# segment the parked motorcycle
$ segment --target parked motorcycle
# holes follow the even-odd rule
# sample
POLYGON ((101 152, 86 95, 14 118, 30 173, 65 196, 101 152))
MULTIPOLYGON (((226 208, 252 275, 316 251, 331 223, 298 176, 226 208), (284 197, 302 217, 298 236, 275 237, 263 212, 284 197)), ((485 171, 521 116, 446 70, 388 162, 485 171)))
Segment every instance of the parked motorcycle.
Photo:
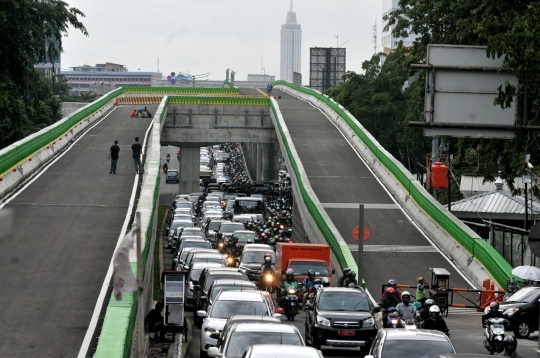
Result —
POLYGON ((505 337, 505 324, 507 320, 503 318, 489 318, 484 332, 484 346, 490 353, 492 355, 496 353, 500 353, 504 350, 503 341, 505 337))

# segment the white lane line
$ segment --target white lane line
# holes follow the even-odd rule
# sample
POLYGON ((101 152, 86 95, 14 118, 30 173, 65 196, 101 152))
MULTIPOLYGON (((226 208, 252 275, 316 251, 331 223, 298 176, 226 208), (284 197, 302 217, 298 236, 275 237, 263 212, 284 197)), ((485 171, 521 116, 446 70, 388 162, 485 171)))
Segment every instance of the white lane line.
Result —
POLYGON ((430 244, 437 249, 437 250, 471 287, 476 288, 478 287, 471 281, 464 274, 450 258, 441 250, 439 248, 417 224, 410 216, 400 205, 384 184, 356 149, 345 135, 340 129, 326 114, 323 110, 315 106, 311 103, 300 98, 295 96, 292 96, 309 104, 314 108, 318 110, 329 120, 340 133, 360 159, 372 174, 387 193, 392 200, 399 206, 401 210, 408 219, 417 229, 430 244))
MULTIPOLYGON (((111 257, 111 261, 96 303, 93 314, 78 355, 77 358, 86 358, 87 353, 98 322, 99 315, 103 307, 105 297, 113 271, 113 261, 114 253, 122 240, 126 233, 127 229, 133 209, 137 188, 139 174, 137 174, 133 177, 135 178, 126 216, 114 251, 111 257)), ((144 137, 143 148, 146 148, 146 140, 149 132, 153 125, 153 121, 152 119, 144 137)))
MULTIPOLYGON (((349 209, 359 209, 359 203, 321 203, 324 209, 325 208, 349 209)), ((400 209, 399 205, 395 204, 362 204, 364 205, 364 209, 400 209)))
POLYGON ((17 191, 0 204, 0 210, 7 204, 15 198, 44 173, 57 161, 73 148, 74 145, 88 133, 97 125, 111 114, 116 108, 115 106, 111 111, 93 124, 81 135, 59 155, 47 164, 33 177, 20 189, 16 189, 17 191))
MULTIPOLYGON (((417 253, 422 253, 437 252, 436 248, 432 246, 428 245, 424 246, 396 245, 363 245, 363 252, 394 252, 417 253)), ((347 245, 351 251, 358 251, 358 245, 352 244, 347 245)))

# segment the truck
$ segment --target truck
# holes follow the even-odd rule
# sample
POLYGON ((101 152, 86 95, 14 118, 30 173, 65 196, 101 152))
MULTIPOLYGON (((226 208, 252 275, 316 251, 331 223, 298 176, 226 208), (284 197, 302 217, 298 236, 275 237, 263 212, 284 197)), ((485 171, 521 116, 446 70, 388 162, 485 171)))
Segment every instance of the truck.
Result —
POLYGON ((281 272, 281 280, 275 283, 280 286, 285 277, 285 273, 287 269, 292 268, 295 273, 295 281, 301 282, 308 277, 308 270, 313 269, 315 272, 315 278, 321 278, 328 277, 332 283, 332 276, 335 272, 330 263, 331 250, 328 245, 321 244, 283 243, 276 243, 276 272, 281 272))

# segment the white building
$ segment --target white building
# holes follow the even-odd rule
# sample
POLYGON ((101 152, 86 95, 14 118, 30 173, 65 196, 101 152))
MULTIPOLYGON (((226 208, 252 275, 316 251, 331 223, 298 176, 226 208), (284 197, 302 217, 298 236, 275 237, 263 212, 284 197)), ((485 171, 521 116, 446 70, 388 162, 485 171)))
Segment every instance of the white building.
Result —
POLYGON ((270 75, 266 74, 248 74, 247 77, 247 81, 250 82, 262 82, 271 83, 275 81, 275 76, 270 75))
MULTIPOLYGON (((414 35, 410 35, 406 38, 396 38, 392 35, 391 31, 394 29, 395 25, 391 26, 388 31, 384 31, 385 26, 387 25, 387 21, 382 20, 382 33, 381 38, 382 42, 383 52, 387 54, 397 49, 397 43, 402 40, 404 47, 412 47, 413 42, 417 36, 414 35)), ((388 15, 392 11, 398 8, 398 0, 382 0, 382 16, 388 15)))
POLYGON ((290 10, 287 14, 286 23, 281 26, 281 51, 280 74, 280 79, 290 82, 293 82, 293 72, 301 73, 301 42, 302 34, 301 25, 297 23, 295 12, 293 10, 293 1, 291 0, 291 5, 290 10))

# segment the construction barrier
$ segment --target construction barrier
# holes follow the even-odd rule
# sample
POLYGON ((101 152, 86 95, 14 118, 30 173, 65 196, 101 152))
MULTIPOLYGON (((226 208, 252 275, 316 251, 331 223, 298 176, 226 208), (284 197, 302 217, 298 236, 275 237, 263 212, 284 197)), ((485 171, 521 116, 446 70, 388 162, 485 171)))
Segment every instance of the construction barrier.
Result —
POLYGON ((238 94, 239 92, 238 88, 233 86, 228 88, 212 88, 190 87, 160 87, 138 86, 122 86, 123 93, 128 94, 138 93, 151 94, 165 94, 169 95, 180 94, 205 94, 209 95, 238 94))
POLYGON ((267 97, 213 97, 191 96, 170 96, 168 104, 198 104, 221 105, 231 105, 254 106, 270 106, 270 99, 267 97))
POLYGON ((115 104, 118 105, 139 105, 158 104, 160 103, 163 97, 159 96, 150 96, 138 97, 140 96, 135 97, 131 96, 126 97, 124 96, 120 96, 122 97, 117 97, 116 100, 115 104))

